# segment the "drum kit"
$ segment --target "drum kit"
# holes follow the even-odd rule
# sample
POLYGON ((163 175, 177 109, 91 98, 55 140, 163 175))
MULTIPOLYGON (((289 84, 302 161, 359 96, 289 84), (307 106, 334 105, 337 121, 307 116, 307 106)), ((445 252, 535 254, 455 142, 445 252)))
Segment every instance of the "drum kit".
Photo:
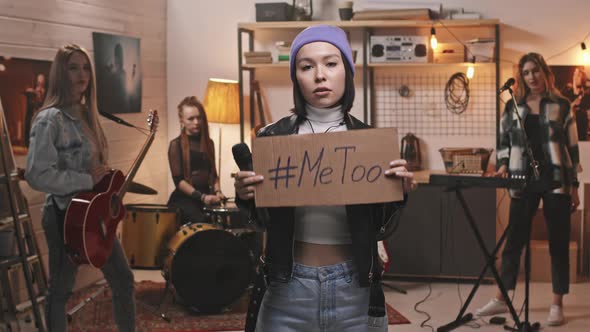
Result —
POLYGON ((203 207, 208 223, 187 223, 179 227, 182 223, 177 211, 164 205, 148 204, 136 204, 126 205, 127 212, 122 231, 122 245, 131 267, 145 269, 161 269, 166 282, 166 288, 161 300, 162 303, 171 285, 173 287, 175 298, 190 309, 202 313, 215 313, 222 312, 242 295, 254 280, 256 263, 261 250, 261 235, 246 227, 244 219, 234 202, 229 201, 217 206, 203 207))
MULTIPOLYGON (((232 200, 228 200, 217 206, 204 207, 207 223, 194 223, 188 222, 181 226, 180 213, 166 205, 150 204, 126 204, 127 213, 122 228, 122 245, 131 267, 142 269, 161 269, 166 283, 160 302, 156 307, 138 301, 136 302, 166 321, 172 321, 166 314, 157 312, 172 286, 175 299, 191 310, 201 313, 221 313, 242 296, 253 283, 257 264, 262 249, 262 234, 256 232, 246 226, 245 218, 232 200)), ((130 182, 129 191, 137 194, 154 195, 157 191, 145 185, 135 182, 130 182)), ((70 321, 74 314, 105 290, 106 283, 102 287, 67 313, 67 317, 70 321)))

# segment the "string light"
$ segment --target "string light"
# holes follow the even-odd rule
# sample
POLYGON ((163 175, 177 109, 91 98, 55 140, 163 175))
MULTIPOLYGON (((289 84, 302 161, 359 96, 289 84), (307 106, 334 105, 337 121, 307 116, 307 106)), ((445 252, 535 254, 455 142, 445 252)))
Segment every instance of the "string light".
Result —
POLYGON ((473 65, 469 65, 469 67, 468 67, 466 75, 468 79, 472 79, 474 76, 474 69, 473 65))
POLYGON ((471 80, 474 76, 475 69, 474 68, 475 60, 475 56, 473 56, 471 61, 469 65, 468 66, 466 74, 467 78, 471 80))
MULTIPOLYGON (((585 65, 590 65, 590 51, 588 50, 584 41, 590 38, 590 31, 584 37, 581 42, 576 42, 572 45, 565 49, 559 52, 544 58, 547 62, 568 52, 580 45, 582 51, 582 55, 583 59, 585 65)), ((465 48, 467 52, 471 53, 467 45, 456 36, 449 27, 446 26, 443 21, 439 20, 435 20, 435 24, 439 24, 459 43, 465 48)), ((516 62, 505 59, 499 59, 503 62, 507 62, 512 64, 516 64, 516 62)), ((434 28, 431 28, 431 41, 432 37, 434 28)))
POLYGON ((590 54, 589 54, 585 43, 583 42, 581 42, 582 57, 583 57, 584 64, 589 64, 590 62, 590 54))
POLYGON ((430 42, 431 48, 432 50, 436 50, 438 45, 438 42, 436 36, 436 31, 434 27, 431 27, 430 33, 431 31, 430 42))

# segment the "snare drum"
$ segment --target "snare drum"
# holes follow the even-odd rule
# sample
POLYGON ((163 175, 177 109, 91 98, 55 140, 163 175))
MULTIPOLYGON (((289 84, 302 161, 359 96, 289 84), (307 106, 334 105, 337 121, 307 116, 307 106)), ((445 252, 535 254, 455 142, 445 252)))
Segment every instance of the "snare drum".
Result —
POLYGON ((246 242, 232 232, 223 229, 218 225, 198 223, 184 225, 168 243, 168 254, 165 260, 163 271, 164 278, 174 286, 176 294, 184 304, 195 310, 205 313, 216 313, 221 311, 240 297, 253 279, 254 271, 252 260, 252 254, 246 242))
POLYGON ((224 228, 230 229, 235 228, 240 228, 245 227, 245 223, 239 209, 234 202, 228 202, 217 206, 204 206, 203 210, 211 223, 216 224, 224 228))
POLYGON ((132 204, 126 206, 127 214, 123 223, 122 238, 122 246, 129 261, 131 267, 140 268, 161 268, 166 254, 166 245, 171 237, 176 233, 177 227, 177 215, 176 210, 168 208, 166 205, 144 204, 132 204))

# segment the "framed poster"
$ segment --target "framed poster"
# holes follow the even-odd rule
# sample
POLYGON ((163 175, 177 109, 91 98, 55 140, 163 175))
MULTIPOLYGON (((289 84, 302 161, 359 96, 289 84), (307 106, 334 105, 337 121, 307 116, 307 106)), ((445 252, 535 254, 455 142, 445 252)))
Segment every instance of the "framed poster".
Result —
POLYGON ((98 109, 108 113, 132 113, 141 112, 141 102, 142 90, 141 81, 142 75, 140 61, 140 40, 137 38, 93 32, 93 42, 96 72, 98 109))
POLYGON ((43 104, 46 94, 51 61, 4 57, 0 57, 0 99, 5 113, 7 125, 14 154, 17 155, 23 155, 27 153, 27 149, 29 142, 29 137, 32 121, 35 114, 43 104))
POLYGON ((579 141, 588 141, 589 135, 589 122, 590 102, 590 83, 588 79, 590 72, 590 67, 578 66, 549 66, 555 76, 555 82, 557 89, 571 102, 571 109, 576 121, 579 141))

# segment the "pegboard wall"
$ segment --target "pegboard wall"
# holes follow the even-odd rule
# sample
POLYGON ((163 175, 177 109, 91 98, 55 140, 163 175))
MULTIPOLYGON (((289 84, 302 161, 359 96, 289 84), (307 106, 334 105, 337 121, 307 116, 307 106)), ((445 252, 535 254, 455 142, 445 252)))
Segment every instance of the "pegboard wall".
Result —
POLYGON ((438 68, 430 67, 420 70, 416 67, 398 67, 394 70, 376 70, 374 75, 374 100, 375 106, 374 123, 376 127, 396 127, 401 137, 410 131, 419 136, 429 135, 478 136, 485 136, 496 135, 496 99, 495 68, 492 64, 475 66, 475 74, 469 83, 470 96, 466 111, 460 114, 453 113, 447 109, 445 101, 445 86, 450 77, 457 72, 465 72, 468 67, 462 66, 442 67, 438 68), (409 88, 409 95, 404 97, 400 93, 400 88, 405 85, 409 88))

